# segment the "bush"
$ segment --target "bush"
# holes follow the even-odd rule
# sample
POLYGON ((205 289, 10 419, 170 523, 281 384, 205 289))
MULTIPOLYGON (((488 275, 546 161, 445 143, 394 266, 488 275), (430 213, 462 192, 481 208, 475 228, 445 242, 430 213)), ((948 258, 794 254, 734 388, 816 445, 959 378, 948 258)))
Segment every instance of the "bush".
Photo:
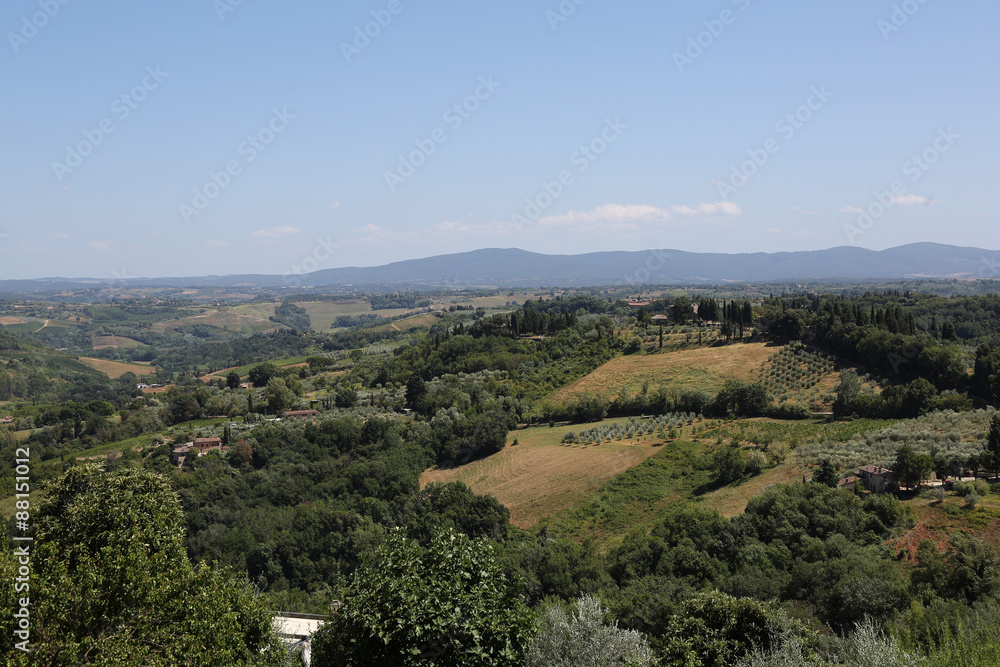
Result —
POLYGON ((597 667, 625 665, 643 667, 653 664, 652 652, 645 637, 637 631, 620 629, 615 621, 607 625, 604 619, 605 613, 599 600, 589 596, 584 596, 574 602, 575 610, 568 613, 556 606, 549 607, 543 617, 541 629, 532 642, 527 652, 525 663, 529 667, 597 667))
POLYGON ((960 497, 965 497, 971 493, 974 493, 975 489, 972 483, 964 482, 957 482, 953 484, 952 489, 955 494, 960 497))
POLYGON ((975 493, 979 496, 983 496, 988 495, 990 491, 990 487, 989 483, 985 480, 976 480, 973 484, 975 493))
POLYGON ((748 451, 746 458, 746 471, 751 475, 759 474, 768 463, 767 456, 759 450, 754 450, 748 451))

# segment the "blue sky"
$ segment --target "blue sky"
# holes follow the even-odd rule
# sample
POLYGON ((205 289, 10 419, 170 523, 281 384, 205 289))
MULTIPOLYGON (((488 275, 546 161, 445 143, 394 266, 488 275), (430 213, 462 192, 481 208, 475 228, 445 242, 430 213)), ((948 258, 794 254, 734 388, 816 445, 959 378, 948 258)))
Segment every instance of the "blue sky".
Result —
POLYGON ((570 0, 483 2, 384 0, 345 3, 200 0, 161 3, 10 0, 0 10, 0 118, 0 278, 59 276, 123 277, 288 272, 387 262, 485 247, 513 247, 554 254, 657 248, 726 252, 810 250, 850 244, 879 249, 920 241, 1000 248, 995 184, 1000 175, 999 6, 994 0, 847 0, 837 3, 747 0, 693 2, 570 0))

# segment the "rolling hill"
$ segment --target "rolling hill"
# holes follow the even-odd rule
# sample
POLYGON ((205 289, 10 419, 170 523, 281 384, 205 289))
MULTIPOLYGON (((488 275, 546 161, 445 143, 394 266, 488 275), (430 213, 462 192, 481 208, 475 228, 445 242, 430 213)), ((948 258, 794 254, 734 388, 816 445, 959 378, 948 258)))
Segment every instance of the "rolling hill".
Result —
MULTIPOLYGON (((960 278, 993 277, 995 251, 930 243, 915 243, 881 251, 845 246, 817 251, 730 254, 661 250, 600 252, 577 255, 546 255, 518 249, 488 249, 402 261, 375 267, 347 267, 322 270, 290 280, 287 276, 256 274, 175 278, 130 278, 130 287, 271 287, 352 285, 375 286, 407 285, 464 287, 469 286, 581 286, 644 283, 677 284, 715 284, 731 282, 772 282, 822 280, 855 281, 870 279, 960 278)), ((0 293, 23 293, 111 286, 112 280, 46 278, 36 280, 0 280, 0 293)))

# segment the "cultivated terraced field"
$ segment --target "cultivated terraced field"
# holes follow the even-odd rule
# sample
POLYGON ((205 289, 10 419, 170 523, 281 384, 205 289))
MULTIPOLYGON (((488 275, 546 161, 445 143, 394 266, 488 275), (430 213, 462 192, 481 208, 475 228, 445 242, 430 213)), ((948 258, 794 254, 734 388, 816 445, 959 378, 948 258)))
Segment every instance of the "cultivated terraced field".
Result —
POLYGON ((110 347, 132 347, 141 346, 143 343, 134 339, 120 336, 95 336, 93 342, 93 350, 102 349, 110 347))
POLYGON ((641 463, 657 452, 663 440, 654 435, 594 445, 565 444, 561 442, 565 433, 594 425, 559 426, 558 428, 540 427, 511 432, 509 439, 518 438, 519 444, 513 447, 509 442, 505 449, 487 458, 452 469, 430 469, 421 476, 421 486, 434 482, 462 481, 476 493, 493 495, 510 510, 512 523, 523 528, 529 527, 544 517, 553 515, 579 501, 618 474, 641 463))

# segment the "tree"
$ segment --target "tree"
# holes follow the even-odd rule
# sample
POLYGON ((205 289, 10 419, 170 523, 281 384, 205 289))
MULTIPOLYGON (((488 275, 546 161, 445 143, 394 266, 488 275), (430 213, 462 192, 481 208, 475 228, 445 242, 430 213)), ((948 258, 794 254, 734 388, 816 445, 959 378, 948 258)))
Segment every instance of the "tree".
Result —
POLYGON ((1000 414, 995 413, 991 419, 989 432, 987 440, 987 445, 984 454, 990 458, 989 465, 995 476, 1000 468, 1000 414))
MULTIPOLYGON (((46 496, 33 516, 37 532, 30 553, 32 571, 30 583, 31 654, 24 654, 15 648, 14 617, 6 613, 1 620, 0 652, 8 665, 49 664, 150 665, 160 667, 182 664, 219 664, 278 665, 281 651, 262 600, 247 583, 226 570, 216 570, 204 564, 195 566, 188 560, 184 539, 185 521, 178 497, 163 478, 149 471, 123 466, 110 473, 96 463, 76 466, 48 486, 46 496)), ((2 576, 12 582, 19 565, 11 549, 4 549, 0 557, 2 576)), ((16 609, 14 586, 5 586, 0 593, 0 608, 16 609)))
POLYGON ((543 616, 541 629, 532 642, 526 655, 525 664, 529 667, 610 667, 623 666, 646 667, 653 664, 653 655, 645 636, 634 630, 619 629, 616 622, 605 623, 605 611, 599 599, 589 596, 584 596, 574 601, 573 610, 567 612, 555 605, 549 607, 543 616))
POLYGON ((689 299, 684 296, 674 297, 672 311, 673 317, 678 324, 683 324, 694 317, 694 309, 689 299))
POLYGON ((284 379, 279 377, 273 377, 267 384, 262 395, 267 404, 269 409, 274 413, 287 409, 293 404, 296 399, 295 394, 287 386, 284 379))
POLYGON ((904 442, 897 450, 893 470, 899 483, 911 489, 915 488, 923 478, 922 463, 910 444, 904 442))
POLYGON ((828 459, 824 459, 819 468, 814 474, 813 481, 833 488, 837 487, 839 481, 839 477, 836 470, 828 459))
POLYGON ((241 380, 239 375, 234 371, 230 371, 226 377, 226 383, 229 389, 238 389, 241 384, 241 380))
POLYGON ((252 368, 248 373, 248 380, 256 387, 261 387, 267 385, 271 378, 275 376, 278 370, 276 366, 270 362, 264 362, 252 368))
POLYGON ((730 446, 719 450, 713 457, 714 471, 714 476, 717 481, 721 483, 726 484, 736 481, 743 477, 746 470, 746 461, 742 453, 738 447, 730 446))
POLYGON ((833 405, 834 417, 839 418, 852 414, 854 404, 860 394, 861 384, 856 371, 852 369, 847 369, 841 372, 841 380, 836 389, 837 396, 833 405))
POLYGON ((535 628, 532 613, 515 593, 513 583, 495 556, 492 545, 487 540, 476 540, 452 531, 438 533, 424 549, 396 528, 352 576, 343 596, 343 607, 313 634, 313 664, 322 667, 337 665, 407 666, 418 665, 519 665, 523 651, 535 628))
POLYGON ((718 591, 698 594, 682 603, 678 612, 671 619, 666 635, 665 657, 669 660, 665 664, 675 664, 687 667, 722 667, 736 664, 753 650, 772 651, 782 644, 796 638, 811 662, 815 657, 816 636, 800 621, 789 617, 776 604, 731 596, 718 591))

